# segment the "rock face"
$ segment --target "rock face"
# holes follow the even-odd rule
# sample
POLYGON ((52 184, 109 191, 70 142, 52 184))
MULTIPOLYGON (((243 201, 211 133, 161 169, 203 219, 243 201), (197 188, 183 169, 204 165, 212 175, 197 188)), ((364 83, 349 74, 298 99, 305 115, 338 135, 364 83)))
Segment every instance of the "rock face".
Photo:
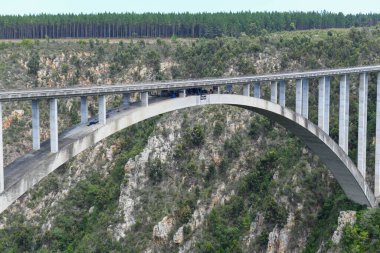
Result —
POLYGON ((177 244, 182 244, 184 240, 183 226, 181 226, 174 235, 173 238, 173 242, 177 244))
POLYGON ((343 234, 343 230, 346 225, 353 225, 356 221, 356 211, 341 211, 339 216, 338 219, 338 226, 334 233, 332 237, 332 242, 335 244, 339 244, 343 234))
POLYGON ((153 238, 154 242, 159 243, 163 242, 168 240, 169 233, 170 233, 174 225, 174 219, 173 217, 165 216, 158 224, 153 227, 153 238))
POLYGON ((272 232, 270 232, 268 238, 267 253, 273 253, 277 252, 277 251, 279 247, 279 235, 280 231, 277 225, 276 225, 272 232))
POLYGON ((294 214, 290 212, 287 220, 287 224, 281 229, 279 229, 277 225, 275 227, 271 233, 269 234, 268 239, 267 252, 270 253, 284 253, 288 251, 288 246, 290 239, 290 235, 291 231, 295 224, 294 218, 294 214))
POLYGON ((246 247, 249 247, 251 244, 256 238, 256 237, 260 235, 262 231, 264 222, 264 217, 262 213, 260 212, 258 212, 255 218, 254 222, 251 223, 249 233, 244 239, 244 240, 246 247))

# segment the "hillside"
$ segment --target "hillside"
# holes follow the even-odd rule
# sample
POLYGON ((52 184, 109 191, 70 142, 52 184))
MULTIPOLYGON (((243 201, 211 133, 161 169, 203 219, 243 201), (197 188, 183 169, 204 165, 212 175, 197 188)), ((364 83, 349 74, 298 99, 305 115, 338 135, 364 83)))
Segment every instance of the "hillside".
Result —
MULTIPOLYGON (((118 133, 81 154, 53 173, 21 198, 0 216, 0 252, 324 252, 375 252, 379 247, 379 211, 355 205, 347 199, 330 173, 302 143, 280 126, 263 117, 245 110, 227 106, 209 106, 170 113, 151 119, 118 133)), ((3 89, 100 84, 127 83, 142 81, 270 73, 284 71, 376 64, 380 63, 380 27, 309 31, 281 32, 257 36, 223 37, 212 39, 182 40, 136 40, 113 43, 103 40, 56 41, 52 40, 24 40, 20 42, 5 42, 0 44, 0 84, 3 89)), ((30 124, 30 105, 23 102, 5 104, 4 116, 7 126, 4 132, 6 164, 31 149, 30 124)), ((79 122, 79 99, 63 99, 58 102, 60 130, 69 127, 79 122)), ((374 136, 375 104, 375 76, 370 76, 368 119, 368 140, 374 136)), ((315 122, 317 118, 316 83, 315 79, 311 84, 310 119, 315 122)), ((48 112, 46 103, 41 103, 42 139, 48 138, 48 112)), ((338 135, 337 104, 331 103, 331 136, 336 139, 338 135)), ((368 141, 368 178, 371 185, 374 163, 374 142, 368 141)), ((356 160, 356 127, 350 129, 350 156, 356 160)), ((357 77, 351 77, 351 106, 357 100, 357 77)), ((106 99, 108 108, 121 104, 121 96, 111 96, 106 99)), ((90 114, 97 114, 97 100, 93 97, 90 101, 90 114)), ((338 79, 332 78, 332 94, 338 94, 338 79)), ((294 93, 287 96, 288 107, 294 108, 294 93)), ((351 126, 356 126, 357 117, 351 117, 351 126)), ((266 98, 270 95, 267 87, 262 89, 266 98)), ((356 107, 352 106, 352 115, 356 115, 356 107)), ((290 90, 294 90, 294 83, 289 83, 290 90)))

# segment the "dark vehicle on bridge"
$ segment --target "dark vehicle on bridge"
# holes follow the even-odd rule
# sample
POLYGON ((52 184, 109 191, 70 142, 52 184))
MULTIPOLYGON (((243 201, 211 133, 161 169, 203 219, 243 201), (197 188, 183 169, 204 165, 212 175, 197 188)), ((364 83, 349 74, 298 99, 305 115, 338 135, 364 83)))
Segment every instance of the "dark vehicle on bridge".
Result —
POLYGON ((87 126, 90 126, 98 123, 100 121, 96 118, 92 119, 87 123, 87 126))
POLYGON ((200 88, 189 88, 191 89, 186 89, 186 94, 187 96, 196 95, 208 94, 209 92, 208 90, 200 88))
POLYGON ((170 90, 162 90, 160 93, 160 97, 166 97, 175 98, 179 96, 179 92, 178 91, 170 90))

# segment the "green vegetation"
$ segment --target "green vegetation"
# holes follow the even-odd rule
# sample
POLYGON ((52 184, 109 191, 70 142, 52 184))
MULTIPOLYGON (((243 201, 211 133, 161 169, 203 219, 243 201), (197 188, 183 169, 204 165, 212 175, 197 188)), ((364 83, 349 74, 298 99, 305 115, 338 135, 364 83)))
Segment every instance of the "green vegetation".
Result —
POLYGON ((358 212, 357 218, 357 222, 353 226, 349 225, 345 226, 344 235, 342 241, 340 245, 344 252, 353 252, 357 253, 362 252, 377 252, 380 247, 380 226, 379 222, 380 216, 380 209, 371 209, 369 210, 363 210, 358 212))
POLYGON ((37 73, 40 67, 39 60, 39 55, 37 51, 33 51, 31 55, 30 59, 27 64, 28 69, 28 73, 33 75, 37 75, 37 73))
MULTIPOLYGON (((174 43, 177 37, 212 37, 225 35, 230 36, 235 36, 245 33, 251 35, 257 35, 275 31, 287 31, 326 28, 344 28, 374 25, 380 20, 380 15, 372 13, 368 14, 345 15, 341 13, 321 12, 253 12, 228 13, 224 12, 214 13, 171 13, 167 14, 161 13, 146 13, 142 14, 130 13, 119 14, 115 13, 50 15, 46 14, 18 16, 0 16, 0 38, 8 39, 35 38, 50 40, 50 38, 91 38, 95 37, 112 38, 135 37, 170 37, 174 43)), ((83 40, 79 40, 81 46, 87 43, 83 40)))

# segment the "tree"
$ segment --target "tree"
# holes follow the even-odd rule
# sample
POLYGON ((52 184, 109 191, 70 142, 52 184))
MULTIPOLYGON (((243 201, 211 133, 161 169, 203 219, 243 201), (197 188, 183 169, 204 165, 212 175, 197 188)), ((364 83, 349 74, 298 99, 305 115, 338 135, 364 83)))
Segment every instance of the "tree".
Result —
POLYGON ((31 55, 31 57, 27 64, 28 69, 28 73, 33 75, 37 75, 38 72, 40 68, 39 59, 39 55, 37 51, 33 51, 31 55))

